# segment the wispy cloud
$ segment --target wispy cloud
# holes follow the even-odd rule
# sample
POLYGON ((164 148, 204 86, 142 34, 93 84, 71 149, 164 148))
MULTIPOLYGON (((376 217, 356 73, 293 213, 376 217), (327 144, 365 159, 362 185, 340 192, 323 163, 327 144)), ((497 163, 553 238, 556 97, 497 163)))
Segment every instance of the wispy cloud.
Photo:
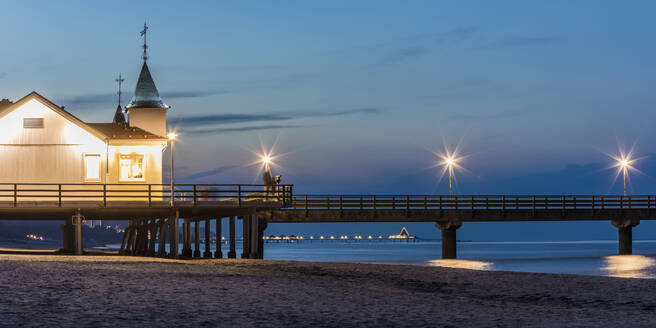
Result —
POLYGON ((511 118, 519 116, 525 113, 521 111, 507 111, 503 112, 496 113, 482 114, 459 113, 447 116, 447 119, 451 120, 468 121, 478 121, 491 120, 511 118))
MULTIPOLYGON (((93 94, 73 97, 61 100, 60 103, 64 105, 77 107, 80 106, 88 106, 93 107, 99 105, 106 105, 115 104, 117 97, 117 93, 106 93, 104 94, 93 94)), ((230 93, 226 90, 207 90, 205 91, 172 91, 162 92, 161 95, 163 99, 194 98, 230 93)), ((123 99, 129 100, 132 95, 123 94, 123 99)))
POLYGON ((443 32, 419 34, 400 39, 388 41, 382 43, 374 44, 364 47, 370 51, 377 51, 375 59, 370 63, 363 65, 361 69, 368 69, 381 67, 391 65, 413 59, 424 55, 439 48, 457 44, 469 38, 472 34, 476 32, 476 29, 472 27, 459 27, 454 29, 443 32))
POLYGON ((522 47, 539 46, 550 45, 562 41, 562 38, 555 36, 520 36, 516 37, 508 37, 503 39, 498 42, 498 45, 502 47, 522 47))
POLYGON ((381 113, 383 110, 379 108, 358 108, 345 110, 320 112, 310 111, 292 111, 272 113, 256 114, 218 114, 208 115, 172 117, 170 120, 171 125, 183 127, 188 126, 198 126, 217 125, 258 122, 287 121, 297 119, 321 117, 329 117, 362 114, 369 114, 369 115, 381 113))
POLYGON ((210 170, 198 172, 187 176, 183 177, 183 179, 190 179, 192 180, 211 176, 226 172, 235 168, 239 166, 236 165, 228 165, 224 166, 220 166, 210 170))
POLYGON ((190 130, 184 130, 184 133, 190 135, 197 135, 218 134, 253 131, 262 130, 269 130, 290 129, 301 128, 306 127, 301 125, 263 125, 261 126, 249 126, 230 128, 213 128, 190 130))

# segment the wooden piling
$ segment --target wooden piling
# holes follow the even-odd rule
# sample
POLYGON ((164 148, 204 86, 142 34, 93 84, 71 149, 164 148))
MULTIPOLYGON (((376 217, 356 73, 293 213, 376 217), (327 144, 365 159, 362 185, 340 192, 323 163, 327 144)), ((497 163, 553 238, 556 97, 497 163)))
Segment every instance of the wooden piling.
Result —
POLYGON ((179 258, 179 213, 180 212, 176 211, 170 216, 169 220, 170 238, 169 236, 170 242, 170 252, 169 256, 173 258, 179 258))
POLYGON ((199 258, 201 257, 200 244, 200 220, 194 220, 194 247, 194 255, 193 253, 194 258, 199 258))
POLYGON ((264 257, 264 233, 266 228, 268 224, 265 218, 259 218, 259 222, 258 227, 259 227, 258 240, 258 251, 259 259, 263 259, 264 257))
POLYGON ((205 235, 204 233, 205 243, 205 249, 203 255, 204 258, 212 258, 212 253, 210 249, 210 233, 211 235, 210 226, 210 220, 205 218, 204 223, 204 229, 205 235))
POLYGON ((221 219, 220 217, 215 219, 216 240, 216 249, 214 255, 215 258, 219 258, 219 259, 223 257, 222 250, 222 239, 221 241, 222 235, 222 217, 221 219))
POLYGON ((258 241, 259 233, 259 220, 257 214, 253 214, 248 217, 249 223, 249 234, 248 232, 249 240, 249 259, 259 259, 259 239, 258 241))
POLYGON ((236 217, 232 216, 229 219, 229 236, 230 246, 228 254, 228 258, 236 258, 236 246, 235 225, 235 218, 236 217))
POLYGON ((149 237, 149 242, 148 247, 147 256, 155 256, 155 249, 158 224, 157 225, 156 219, 152 219, 150 220, 149 229, 150 232, 149 237))
POLYGON ((169 222, 167 222, 166 218, 161 218, 159 222, 159 234, 158 247, 157 256, 162 257, 166 257, 166 247, 165 249, 166 244, 168 225, 169 222))
POLYGON ((246 215, 248 216, 241 217, 242 221, 243 228, 242 231, 242 251, 241 258, 249 258, 250 256, 250 244, 249 240, 250 234, 250 216, 246 215))

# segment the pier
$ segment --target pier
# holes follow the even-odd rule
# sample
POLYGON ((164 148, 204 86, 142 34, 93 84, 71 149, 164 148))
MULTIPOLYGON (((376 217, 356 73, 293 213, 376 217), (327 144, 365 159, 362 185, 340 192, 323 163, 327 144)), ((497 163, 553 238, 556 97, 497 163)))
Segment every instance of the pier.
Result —
POLYGON ((624 255, 632 254, 632 230, 643 220, 656 220, 656 196, 648 195, 617 196, 613 195, 506 195, 293 195, 293 185, 211 184, 175 184, 171 190, 170 185, 160 184, 107 185, 103 184, 0 184, 0 220, 63 220, 63 251, 78 254, 83 252, 81 223, 83 219, 128 220, 119 253, 124 254, 181 258, 237 258, 235 229, 237 224, 242 224, 244 233, 242 258, 264 258, 264 234, 268 223, 289 222, 305 223, 314 222, 433 222, 442 235, 442 258, 457 258, 457 230, 466 222, 563 221, 607 221, 618 229, 618 254, 624 255), (217 235, 221 236, 221 223, 224 218, 229 221, 227 253, 224 257, 220 237, 216 241, 216 250, 214 254, 210 251, 210 225, 214 223, 217 235), (168 252, 164 249, 167 243, 171 246, 168 252), (201 237, 201 221, 205 225, 201 237))
POLYGON ((641 220, 656 220, 656 196, 648 195, 617 196, 613 195, 489 195, 459 195, 455 196, 441 195, 293 195, 291 206, 264 213, 268 222, 435 222, 436 228, 441 229, 442 241, 442 257, 446 259, 456 258, 456 231, 466 222, 560 221, 607 221, 618 228, 618 254, 624 255, 632 254, 632 229, 639 224, 641 220))

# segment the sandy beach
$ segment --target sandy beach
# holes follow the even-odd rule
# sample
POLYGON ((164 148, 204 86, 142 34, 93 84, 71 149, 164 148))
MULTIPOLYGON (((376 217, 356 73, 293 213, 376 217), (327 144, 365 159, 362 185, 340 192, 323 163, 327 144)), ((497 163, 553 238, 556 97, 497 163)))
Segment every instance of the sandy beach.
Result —
POLYGON ((525 327, 541 327, 558 326, 581 327, 616 326, 631 327, 652 327, 656 325, 656 280, 565 275, 498 272, 443 268, 373 264, 323 263, 258 260, 198 260, 192 261, 113 256, 69 256, 0 254, 0 326, 251 326, 329 326, 352 327, 358 326, 525 327))

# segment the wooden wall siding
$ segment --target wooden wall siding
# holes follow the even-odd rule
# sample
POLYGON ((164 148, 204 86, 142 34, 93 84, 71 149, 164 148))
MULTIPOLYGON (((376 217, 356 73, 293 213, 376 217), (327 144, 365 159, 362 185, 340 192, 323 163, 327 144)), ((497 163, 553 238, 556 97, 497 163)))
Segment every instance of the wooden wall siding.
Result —
POLYGON ((106 142, 68 120, 36 100, 32 99, 19 108, 0 118, 0 182, 5 183, 84 183, 84 154, 99 154, 101 158, 100 183, 124 183, 119 181, 119 152, 135 152, 144 154, 145 164, 145 181, 136 183, 158 184, 162 182, 162 152, 167 142, 156 141, 127 140, 124 145, 114 139, 108 149, 106 142), (44 128, 23 128, 23 118, 44 118, 44 128), (109 152, 109 170, 106 169, 108 150, 109 152))

